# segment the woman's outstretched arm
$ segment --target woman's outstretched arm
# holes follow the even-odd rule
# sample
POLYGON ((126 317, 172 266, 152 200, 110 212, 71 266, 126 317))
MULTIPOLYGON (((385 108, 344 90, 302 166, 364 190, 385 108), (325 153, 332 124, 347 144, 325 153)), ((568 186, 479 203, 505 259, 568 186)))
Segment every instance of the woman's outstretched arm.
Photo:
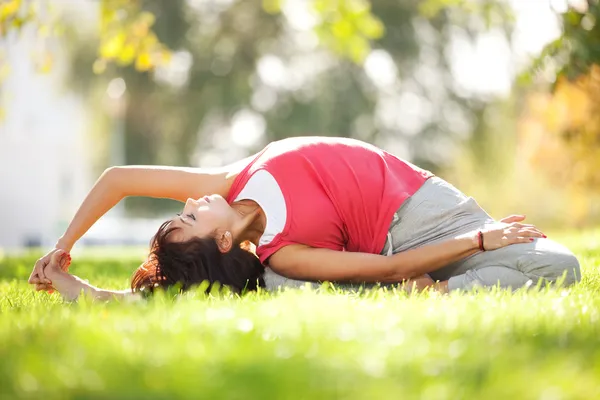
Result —
POLYGON ((129 196, 139 196, 159 198, 167 198, 184 202, 189 198, 198 198, 205 195, 214 194, 227 195, 231 182, 235 177, 249 162, 251 158, 247 158, 241 161, 221 168, 207 169, 176 167, 138 166, 113 167, 106 170, 96 182, 82 203, 62 237, 57 242, 54 250, 38 260, 29 279, 29 283, 39 285, 37 289, 43 289, 49 282, 43 271, 48 263, 53 251, 59 249, 70 252, 75 243, 84 235, 97 220, 105 214, 121 200, 129 196))
POLYGON ((101 289, 93 286, 79 278, 64 271, 69 262, 64 251, 60 250, 53 253, 48 264, 45 268, 45 274, 52 282, 53 287, 67 300, 72 301, 76 300, 82 293, 87 296, 97 300, 128 299, 134 299, 139 297, 138 293, 133 293, 131 289, 119 291, 101 289))
MULTIPOLYGON (((387 256, 365 253, 340 251, 297 245, 285 246, 270 257, 269 264, 275 272, 292 279, 319 281, 342 281, 396 283, 428 273, 465 258, 479 251, 478 232, 473 232, 437 244, 429 245, 387 256)), ((545 237, 542 233, 533 226, 514 223, 502 225, 496 228, 485 231, 484 236, 485 250, 492 250, 512 244, 528 242, 536 237, 545 237)))
POLYGON ((82 293, 87 296, 97 300, 101 300, 106 301, 116 299, 135 298, 140 296, 136 293, 132 292, 131 289, 118 291, 101 289, 94 286, 84 281, 78 277, 65 272, 54 273, 46 274, 52 281, 52 285, 67 301, 75 301, 82 293))

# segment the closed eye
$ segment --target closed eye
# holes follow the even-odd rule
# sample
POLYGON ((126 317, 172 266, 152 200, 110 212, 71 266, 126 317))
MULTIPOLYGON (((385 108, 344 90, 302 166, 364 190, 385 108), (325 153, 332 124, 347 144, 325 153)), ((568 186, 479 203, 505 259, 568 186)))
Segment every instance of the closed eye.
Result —
MULTIPOLYGON (((195 221, 196 221, 196 218, 194 214, 190 213, 191 214, 185 214, 185 217, 189 218, 195 221)), ((180 217, 184 214, 181 213, 177 213, 176 215, 180 217)))

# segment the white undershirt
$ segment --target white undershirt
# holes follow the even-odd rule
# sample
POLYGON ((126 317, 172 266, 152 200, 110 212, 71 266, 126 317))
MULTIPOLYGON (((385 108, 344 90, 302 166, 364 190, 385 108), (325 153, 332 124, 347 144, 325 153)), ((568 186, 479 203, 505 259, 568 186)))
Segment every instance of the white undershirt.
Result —
POLYGON ((261 207, 265 214, 266 218, 266 225, 265 230, 259 241, 259 246, 268 244, 273 240, 275 236, 283 231, 286 223, 287 213, 285 200, 282 192, 276 180, 270 173, 265 170, 259 170, 252 175, 234 201, 244 200, 246 199, 255 201, 261 207))

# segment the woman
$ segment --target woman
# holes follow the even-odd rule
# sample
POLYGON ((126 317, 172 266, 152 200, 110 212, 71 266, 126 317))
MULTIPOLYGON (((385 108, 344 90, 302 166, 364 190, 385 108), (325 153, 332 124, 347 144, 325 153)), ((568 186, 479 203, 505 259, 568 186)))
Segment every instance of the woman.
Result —
MULTIPOLYGON (((37 262, 29 281, 39 289, 50 289, 51 281, 44 271, 55 252, 68 254, 75 243, 101 216, 126 196, 151 196, 186 201, 182 212, 162 225, 153 239, 148 260, 135 272, 130 293, 180 283, 184 289, 206 280, 227 285, 238 291, 253 289, 262 284, 272 287, 282 284, 293 285, 303 281, 369 282, 395 283, 413 280, 419 287, 432 286, 443 292, 498 285, 515 289, 538 281, 573 283, 580 279, 579 263, 570 250, 548 239, 535 226, 520 224, 524 217, 515 215, 497 223, 475 202, 444 181, 417 167, 371 145, 348 138, 298 137, 271 143, 258 154, 226 167, 211 170, 163 167, 120 167, 108 169, 95 184, 55 249, 37 262), (248 243, 255 244, 257 257, 248 250, 248 243), (268 267, 262 281, 263 265, 268 267)), ((97 297, 120 296, 124 293, 83 287, 80 283, 71 285, 91 292, 97 297)), ((54 262, 52 270, 55 277, 58 270, 54 262)))

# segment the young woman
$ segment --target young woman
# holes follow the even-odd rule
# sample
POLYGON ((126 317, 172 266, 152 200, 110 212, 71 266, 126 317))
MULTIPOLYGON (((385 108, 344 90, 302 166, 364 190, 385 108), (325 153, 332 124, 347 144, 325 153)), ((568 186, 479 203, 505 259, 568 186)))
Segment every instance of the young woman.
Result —
POLYGON ((496 286, 518 288, 539 281, 573 283, 580 279, 579 262, 568 249, 548 239, 535 226, 522 224, 523 216, 515 216, 496 222, 477 203, 441 179, 374 146, 349 138, 297 137, 271 143, 258 154, 228 166, 212 170, 168 167, 118 167, 108 169, 97 181, 54 250, 37 262, 29 280, 38 289, 49 289, 53 283, 59 291, 78 292, 84 290, 101 299, 178 283, 185 289, 206 280, 227 285, 238 291, 266 284, 268 288, 308 281, 363 282, 397 283, 414 280, 418 287, 434 285, 440 291, 467 290, 476 286, 496 286), (124 292, 106 291, 92 287, 61 272, 51 255, 58 252, 66 261, 73 245, 101 216, 126 196, 145 196, 175 199, 186 203, 181 213, 165 222, 152 240, 149 259, 134 273, 131 290, 124 292), (256 245, 256 255, 248 250, 248 243, 256 245))

